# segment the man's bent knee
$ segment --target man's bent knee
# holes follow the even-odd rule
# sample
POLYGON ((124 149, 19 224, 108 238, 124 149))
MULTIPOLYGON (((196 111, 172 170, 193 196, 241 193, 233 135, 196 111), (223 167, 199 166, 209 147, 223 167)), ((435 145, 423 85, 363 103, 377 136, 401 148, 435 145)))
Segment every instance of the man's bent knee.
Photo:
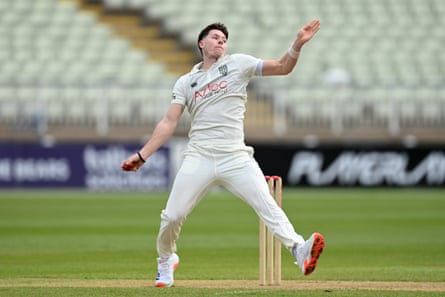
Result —
POLYGON ((164 209, 161 213, 161 219, 164 224, 169 225, 173 224, 174 225, 182 225, 182 224, 186 217, 184 214, 178 213, 171 215, 173 214, 167 214, 165 210, 164 209))

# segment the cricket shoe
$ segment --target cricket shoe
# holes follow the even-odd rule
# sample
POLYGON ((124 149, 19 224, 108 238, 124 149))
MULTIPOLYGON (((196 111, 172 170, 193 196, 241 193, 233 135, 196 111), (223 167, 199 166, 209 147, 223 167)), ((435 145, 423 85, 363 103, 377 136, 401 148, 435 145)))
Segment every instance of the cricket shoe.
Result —
POLYGON ((158 287, 170 287, 173 285, 174 281, 174 272, 179 265, 179 258, 177 254, 173 253, 167 258, 159 258, 157 259, 158 263, 158 274, 155 282, 155 286, 158 287))
POLYGON ((318 259, 322 252, 325 244, 325 241, 323 235, 319 233, 313 233, 309 239, 302 244, 298 244, 293 251, 293 255, 297 258, 295 264, 298 265, 304 274, 304 275, 308 275, 312 273, 315 269, 317 264, 318 259))

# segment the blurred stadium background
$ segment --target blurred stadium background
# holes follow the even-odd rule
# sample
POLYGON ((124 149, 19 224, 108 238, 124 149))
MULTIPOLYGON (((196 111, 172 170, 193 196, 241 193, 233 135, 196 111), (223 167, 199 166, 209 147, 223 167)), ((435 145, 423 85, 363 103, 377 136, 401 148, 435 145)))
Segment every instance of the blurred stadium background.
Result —
MULTIPOLYGON (((263 58, 276 58, 282 55, 300 27, 313 18, 321 19, 322 29, 312 42, 305 47, 297 70, 287 77, 257 78, 251 82, 246 131, 248 140, 303 139, 308 136, 321 139, 399 141, 407 136, 418 141, 445 141, 445 29, 445 2, 441 0, 311 0, 182 1, 174 0, 1 0, 0 5, 0 126, 0 134, 2 139, 32 139, 49 135, 61 140, 111 138, 137 139, 150 131, 163 114, 169 103, 171 88, 176 78, 190 69, 200 58, 196 46, 196 35, 209 22, 222 21, 229 27, 229 51, 247 53, 263 58)), ((187 132, 187 116, 177 132, 179 136, 187 132)))
MULTIPOLYGON (((242 52, 266 59, 281 57, 301 26, 316 17, 322 21, 322 29, 304 49, 295 71, 287 77, 254 78, 250 84, 246 128, 247 141, 251 144, 297 143, 305 147, 315 147, 321 143, 334 143, 340 146, 354 144, 394 145, 398 148, 434 145, 441 152, 432 164, 443 164, 445 157, 443 146, 445 142, 445 2, 441 0, 266 0, 224 1, 202 0, 1 0, 0 6, 0 141, 4 143, 37 143, 47 145, 66 142, 107 143, 141 142, 152 130, 170 104, 171 90, 175 80, 201 59, 196 44, 197 33, 208 23, 220 21, 229 27, 229 53, 242 52)), ((186 113, 176 133, 179 138, 187 135, 189 119, 186 113)), ((4 163, 4 179, 9 180, 11 162, 8 158, 4 163)), ((428 155, 428 151, 417 157, 412 168, 428 155)), ((125 156, 121 151, 118 158, 125 156)))
MULTIPOLYGON (((266 175, 282 175, 286 187, 315 186, 358 186, 358 189, 286 190, 285 206, 304 235, 317 229, 329 236, 329 254, 317 276, 321 279, 339 279, 444 281, 443 203, 445 178, 445 0, 0 0, 0 260, 3 283, 24 282, 57 279, 145 279, 155 262, 147 262, 147 252, 155 258, 154 241, 161 208, 182 150, 189 123, 186 112, 173 140, 150 158, 142 169, 133 175, 121 171, 119 164, 140 147, 170 104, 171 90, 176 79, 200 59, 196 44, 197 33, 208 23, 222 21, 229 27, 229 52, 242 52, 262 58, 278 58, 285 52, 300 27, 315 17, 321 20, 322 28, 311 42, 305 46, 296 70, 287 77, 256 78, 250 83, 245 135, 266 175), (423 187, 427 189, 373 190, 373 186, 423 187), (107 191, 144 191, 133 195, 107 191)), ((191 217, 180 249, 189 261, 178 276, 183 279, 233 278, 233 271, 242 266, 234 278, 251 278, 257 275, 256 238, 257 219, 248 224, 254 212, 238 215, 247 206, 225 194, 221 199, 206 199, 191 217), (222 263, 215 266, 214 258, 222 263)), ((2 288, 14 292, 49 292, 37 287, 2 288)), ((295 267, 289 266, 288 278, 294 278, 295 267)))

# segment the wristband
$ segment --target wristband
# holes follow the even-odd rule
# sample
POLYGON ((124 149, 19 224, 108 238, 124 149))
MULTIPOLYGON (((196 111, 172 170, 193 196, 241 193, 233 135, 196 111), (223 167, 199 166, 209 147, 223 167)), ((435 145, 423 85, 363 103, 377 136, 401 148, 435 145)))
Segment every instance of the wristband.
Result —
POLYGON ((291 45, 288 50, 288 53, 291 58, 296 59, 298 58, 300 52, 295 51, 291 45))
POLYGON ((144 163, 147 161, 144 159, 143 158, 139 151, 138 150, 137 154, 140 160, 144 163))

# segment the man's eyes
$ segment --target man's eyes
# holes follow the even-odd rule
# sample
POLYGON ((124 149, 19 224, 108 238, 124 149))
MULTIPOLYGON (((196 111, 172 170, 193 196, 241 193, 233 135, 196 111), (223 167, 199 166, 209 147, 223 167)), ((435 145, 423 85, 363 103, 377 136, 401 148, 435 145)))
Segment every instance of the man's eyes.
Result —
MULTIPOLYGON (((221 39, 217 36, 213 36, 213 39, 217 40, 221 39)), ((226 39, 222 39, 223 42, 226 43, 226 39)))

